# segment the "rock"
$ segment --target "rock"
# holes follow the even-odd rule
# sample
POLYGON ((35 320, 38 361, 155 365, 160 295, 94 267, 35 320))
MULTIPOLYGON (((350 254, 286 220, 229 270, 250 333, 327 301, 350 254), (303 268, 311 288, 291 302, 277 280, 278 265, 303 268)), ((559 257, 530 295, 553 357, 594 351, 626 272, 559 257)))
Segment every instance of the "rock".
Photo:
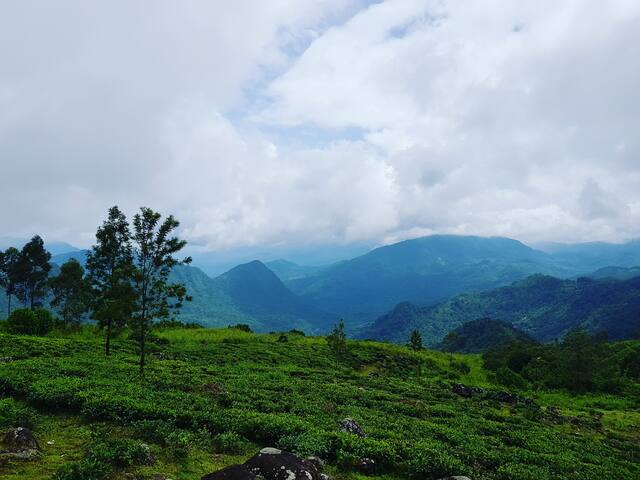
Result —
POLYGON ((365 475, 371 475, 375 474, 376 469, 376 465, 374 460, 370 458, 361 458, 354 466, 355 470, 365 475))
POLYGON ((514 404, 518 403, 519 397, 513 393, 502 391, 496 392, 487 392, 486 397, 504 403, 514 404))
POLYGON ((478 387, 474 387, 456 383, 452 387, 452 392, 460 396, 466 397, 470 397, 484 393, 483 389, 478 387))
POLYGON ((331 479, 328 475, 324 473, 320 473, 320 479, 323 480, 331 480, 331 479))
POLYGON ((450 477, 445 477, 438 480, 472 480, 468 477, 464 476, 448 476, 450 477))
POLYGON ((9 452, 21 452, 27 450, 40 450, 40 446, 30 430, 23 427, 19 427, 17 428, 13 428, 6 432, 3 439, 4 444, 8 449, 9 452))
POLYGON ((288 336, 283 334, 278 337, 277 342, 281 343, 285 343, 288 342, 288 336))
POLYGON ((157 460, 151 449, 148 444, 142 443, 141 442, 140 447, 143 453, 143 456, 141 460, 143 464, 148 465, 153 465, 155 464, 157 460))
POLYGON ((344 418, 340 423, 340 429, 346 432, 351 433, 364 438, 366 435, 363 429, 353 419, 349 418, 344 418))
POLYGON ((202 477, 201 476, 201 480, 256 480, 256 475, 252 472, 247 469, 244 465, 232 465, 216 472, 208 474, 202 477))
POLYGON ((324 469, 324 463, 319 457, 315 456, 307 456, 305 460, 309 462, 315 466, 318 472, 322 472, 324 469))
POLYGON ((245 462, 244 467, 255 475, 263 477, 266 480, 322 480, 316 467, 312 462, 302 459, 291 453, 274 448, 264 448, 258 453, 245 462))

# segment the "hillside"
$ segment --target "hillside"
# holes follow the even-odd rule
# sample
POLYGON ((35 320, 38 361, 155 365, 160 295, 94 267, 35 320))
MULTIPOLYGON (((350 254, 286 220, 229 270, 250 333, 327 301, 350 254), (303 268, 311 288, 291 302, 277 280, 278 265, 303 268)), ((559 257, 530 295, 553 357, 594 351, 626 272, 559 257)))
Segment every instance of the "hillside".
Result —
POLYGON ((630 267, 613 267, 605 267, 597 270, 586 276, 590 278, 595 279, 602 279, 611 278, 621 280, 625 280, 640 276, 640 266, 630 267))
MULTIPOLYGON (((523 480, 637 478, 640 473, 637 387, 629 377, 625 390, 606 395, 587 393, 575 397, 561 390, 511 390, 493 381, 494 376, 482 368, 479 356, 412 350, 398 345, 348 341, 348 356, 338 361, 324 339, 290 335, 285 343, 276 335, 254 335, 233 329, 209 330, 158 330, 145 379, 137 376, 136 345, 124 336, 113 342, 113 356, 104 357, 101 338, 89 327, 74 335, 51 337, 23 337, 0 333, 0 381, 4 395, 0 402, 0 429, 25 425, 33 431, 42 453, 24 460, 0 453, 0 478, 15 480, 159 479, 194 480, 227 466, 244 462, 263 447, 277 447, 304 457, 313 454, 322 458, 326 475, 337 480, 391 480, 413 478, 432 480, 463 474, 475 480, 523 480), (341 425, 347 417, 354 420, 366 436, 348 432, 341 425), (475 388, 467 397, 464 385, 475 388)), ((611 345, 611 356, 633 352, 634 345, 611 345)))
POLYGON ((478 291, 508 284, 536 272, 559 272, 547 254, 535 250, 517 241, 498 237, 490 238, 444 235, 434 235, 406 241, 375 249, 367 254, 326 268, 311 276, 286 281, 287 286, 296 293, 314 302, 319 308, 344 316, 348 326, 355 328, 374 319, 401 301, 415 301, 424 304, 441 300, 461 292, 478 291))
POLYGON ((462 353, 479 353, 501 347, 511 342, 534 342, 533 338, 504 321, 487 318, 483 318, 468 322, 456 328, 448 334, 438 346, 437 348, 444 351, 462 353))
POLYGON ((585 273, 609 266, 632 267, 640 264, 640 238, 624 243, 615 243, 595 242, 571 244, 553 243, 544 243, 537 245, 539 249, 549 254, 558 265, 566 269, 573 270, 577 273, 585 273))
POLYGON ((422 333, 424 342, 432 346, 439 343, 448 332, 466 322, 485 317, 498 318, 511 323, 516 327, 539 341, 546 342, 559 338, 572 328, 583 328, 591 332, 607 332, 611 339, 629 338, 640 330, 640 277, 622 281, 610 279, 594 280, 583 278, 576 280, 564 280, 542 275, 535 275, 507 286, 483 292, 459 295, 436 305, 425 307, 403 304, 377 319, 372 326, 362 331, 360 337, 405 342, 411 330, 418 328, 422 333))

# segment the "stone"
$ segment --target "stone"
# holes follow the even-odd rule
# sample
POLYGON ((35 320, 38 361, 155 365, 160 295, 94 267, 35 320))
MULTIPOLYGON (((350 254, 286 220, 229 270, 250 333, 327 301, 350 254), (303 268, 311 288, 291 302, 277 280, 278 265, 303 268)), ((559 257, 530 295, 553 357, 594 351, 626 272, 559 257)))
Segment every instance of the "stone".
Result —
POLYGON ((484 389, 477 387, 468 386, 461 384, 457 383, 452 385, 452 392, 460 396, 466 397, 470 397, 484 393, 484 389))
POLYGON ((313 464, 316 468, 318 472, 322 472, 324 469, 324 463, 319 457, 315 456, 307 456, 305 460, 313 464))
POLYGON ((366 437, 364 430, 360 427, 356 421, 350 418, 344 418, 340 423, 340 429, 343 431, 354 434, 361 437, 366 437))
POLYGON ((355 470, 365 475, 374 475, 376 470, 376 465, 374 460, 370 458, 365 458, 360 459, 354 466, 355 470))
POLYGON ((255 455, 245 462, 244 467, 255 475, 264 477, 265 480, 321 480, 318 470, 312 462, 301 458, 291 453, 274 448, 263 448, 260 452, 255 455))
POLYGON ((18 452, 28 450, 40 450, 40 446, 30 430, 27 428, 19 427, 17 428, 13 428, 6 432, 3 439, 4 444, 8 449, 9 452, 18 452))

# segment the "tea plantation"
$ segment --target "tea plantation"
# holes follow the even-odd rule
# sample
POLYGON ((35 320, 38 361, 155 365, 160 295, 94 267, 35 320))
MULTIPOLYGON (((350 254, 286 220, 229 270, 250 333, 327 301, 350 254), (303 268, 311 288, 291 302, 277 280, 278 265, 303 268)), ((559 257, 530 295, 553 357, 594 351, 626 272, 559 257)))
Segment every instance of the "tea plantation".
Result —
POLYGON ((234 329, 169 329, 157 331, 145 378, 139 377, 135 344, 124 337, 114 341, 112 356, 104 356, 101 339, 89 326, 79 332, 41 337, 0 334, 0 427, 4 430, 22 425, 33 429, 42 453, 27 460, 0 454, 0 478, 7 479, 193 479, 248 458, 262 447, 273 446, 302 455, 316 455, 327 462, 326 472, 334 479, 365 478, 355 467, 363 457, 375 461, 375 471, 368 478, 403 478, 436 479, 450 475, 465 475, 474 480, 605 479, 640 479, 640 387, 631 381, 618 395, 592 394, 574 395, 558 390, 539 390, 530 385, 518 392, 498 384, 477 355, 457 355, 364 341, 348 341, 348 353, 338 360, 329 349, 325 339, 292 333, 258 335, 234 329), (366 438, 339 430, 340 420, 352 417, 366 433, 366 438), (452 392, 453 384, 482 387, 485 393, 466 397, 452 392), (520 397, 515 403, 499 393, 508 391, 520 397))

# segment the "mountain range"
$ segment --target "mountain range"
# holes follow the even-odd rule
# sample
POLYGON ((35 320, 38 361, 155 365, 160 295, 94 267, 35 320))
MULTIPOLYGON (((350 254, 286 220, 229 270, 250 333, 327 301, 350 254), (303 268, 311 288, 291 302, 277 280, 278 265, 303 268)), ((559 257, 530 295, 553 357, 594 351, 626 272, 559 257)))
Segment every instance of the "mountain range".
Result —
POLYGON ((426 344, 433 346, 441 342, 449 332, 465 323, 479 318, 488 317, 505 321, 539 341, 546 342, 560 338, 571 329, 581 328, 593 333, 606 332, 610 339, 616 340, 635 336, 640 330, 640 276, 625 280, 608 279, 596 280, 583 277, 576 280, 565 280, 540 274, 536 274, 507 286, 482 292, 462 294, 434 305, 420 306, 407 302, 399 304, 359 334, 364 338, 401 342, 406 341, 412 330, 419 329, 426 344))
MULTIPOLYGON (((222 326, 234 323, 247 323, 260 332, 296 328, 313 333, 325 332, 342 317, 350 334, 404 342, 410 328, 417 326, 423 331, 427 344, 436 344, 452 329, 467 321, 489 316, 512 322, 511 317, 496 317, 492 312, 515 311, 516 307, 490 309, 498 303, 479 301, 472 306, 449 312, 446 306, 464 294, 477 299, 508 285, 520 292, 524 285, 537 292, 539 280, 566 282, 565 289, 579 276, 588 275, 599 282, 614 279, 628 280, 640 273, 640 241, 621 244, 590 243, 569 245, 544 244, 535 249, 510 238, 445 235, 432 235, 376 248, 363 255, 322 266, 301 265, 287 260, 251 261, 235 267, 213 278, 197 267, 185 266, 176 269, 173 279, 184 282, 194 301, 186 304, 181 314, 183 320, 199 322, 207 326, 222 326), (524 281, 534 273, 556 277, 535 277, 524 281)), ((67 245, 47 244, 47 248, 54 253, 52 261, 58 265, 72 257, 84 262, 86 251, 67 245)), ((547 335, 540 326, 525 330, 540 339, 550 339, 564 328, 557 328, 547 335)), ((556 310, 563 301, 574 301, 573 297, 557 299, 556 310)), ((521 308, 523 316, 531 306, 525 302, 521 308)), ((4 298, 0 298, 0 312, 4 306, 4 298)))

